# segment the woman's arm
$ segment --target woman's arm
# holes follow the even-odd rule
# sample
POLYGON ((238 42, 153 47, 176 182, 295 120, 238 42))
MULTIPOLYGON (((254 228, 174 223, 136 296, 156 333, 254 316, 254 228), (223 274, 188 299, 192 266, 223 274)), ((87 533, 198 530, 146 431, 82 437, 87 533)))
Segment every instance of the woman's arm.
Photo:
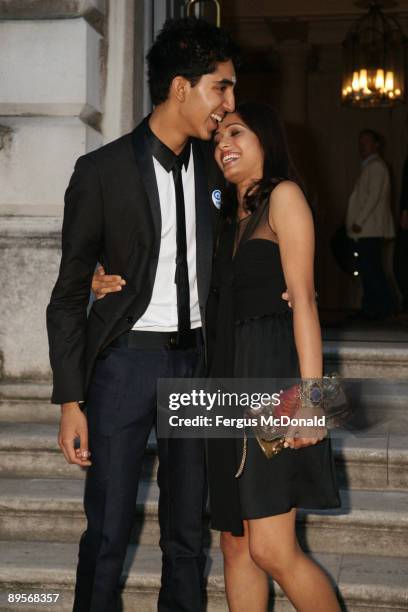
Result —
POLYGON ((322 374, 322 344, 319 320, 315 297, 314 276, 314 229, 311 211, 307 202, 300 188, 294 182, 286 181, 275 188, 271 195, 269 213, 270 224, 278 239, 283 270, 292 305, 294 322, 294 333, 300 368, 302 378, 320 378, 322 374))
MULTIPOLYGON (((321 332, 315 296, 314 275, 314 261, 315 243, 313 219, 309 206, 300 188, 294 182, 286 181, 276 187, 270 197, 269 222, 278 239, 283 270, 293 310, 294 334, 300 369, 301 378, 321 378, 323 373, 321 332)), ((289 430, 287 440, 291 447, 296 448, 313 444, 322 439, 326 432, 323 428, 300 428, 298 441, 293 439, 294 431, 289 430)), ((319 415, 323 414, 318 410, 319 415)))

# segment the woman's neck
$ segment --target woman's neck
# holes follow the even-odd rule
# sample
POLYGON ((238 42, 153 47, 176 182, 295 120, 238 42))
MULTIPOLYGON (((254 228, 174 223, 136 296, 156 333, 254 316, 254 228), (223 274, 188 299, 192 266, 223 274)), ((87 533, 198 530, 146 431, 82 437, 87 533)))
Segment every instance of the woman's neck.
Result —
POLYGON ((238 204, 238 207, 236 212, 237 220, 240 221, 247 217, 250 213, 244 208, 242 204, 238 204))
POLYGON ((246 179, 236 185, 237 199, 238 203, 237 214, 238 219, 243 219, 249 214, 244 205, 244 201, 245 195, 250 187, 259 179, 246 179))

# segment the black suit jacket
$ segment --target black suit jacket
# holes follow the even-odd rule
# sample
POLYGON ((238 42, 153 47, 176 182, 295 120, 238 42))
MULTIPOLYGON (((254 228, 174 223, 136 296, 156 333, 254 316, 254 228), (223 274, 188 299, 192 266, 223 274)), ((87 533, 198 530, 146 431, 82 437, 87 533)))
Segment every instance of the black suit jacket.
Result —
MULTIPOLYGON (((131 329, 149 305, 156 273, 161 239, 161 221, 160 204, 152 157, 146 138, 146 118, 134 131, 105 146, 78 159, 65 196, 65 206, 62 233, 62 254, 59 274, 47 310, 47 325, 54 382, 52 402, 59 403, 84 400, 97 355, 118 336, 131 329), (102 263, 107 273, 121 275, 128 282, 121 292, 109 294, 104 299, 94 302, 88 316, 87 311, 91 281, 97 261, 102 263)), ((210 283, 214 230, 218 212, 212 202, 211 192, 222 187, 222 179, 213 162, 211 146, 193 138, 196 198, 196 240, 198 292, 201 316, 204 324, 205 308, 210 283)))

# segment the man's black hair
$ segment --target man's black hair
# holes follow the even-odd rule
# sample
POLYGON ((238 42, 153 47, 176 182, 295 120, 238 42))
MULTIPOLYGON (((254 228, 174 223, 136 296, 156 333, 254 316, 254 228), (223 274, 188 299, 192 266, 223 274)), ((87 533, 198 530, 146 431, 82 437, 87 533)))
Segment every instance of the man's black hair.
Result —
POLYGON ((213 25, 202 19, 190 17, 179 19, 168 19, 157 37, 147 55, 148 69, 148 78, 152 103, 157 106, 168 98, 171 82, 177 76, 183 76, 194 86, 204 74, 213 73, 218 63, 231 60, 237 68, 239 60, 239 51, 237 46, 226 31, 213 25))

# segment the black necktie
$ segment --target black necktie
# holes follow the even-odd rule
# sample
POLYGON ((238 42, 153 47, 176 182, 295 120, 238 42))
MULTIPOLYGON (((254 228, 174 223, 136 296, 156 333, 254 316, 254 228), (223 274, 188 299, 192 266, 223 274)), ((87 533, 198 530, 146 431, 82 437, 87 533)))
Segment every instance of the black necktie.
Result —
POLYGON ((183 161, 179 156, 172 169, 175 187, 176 201, 177 241, 176 273, 175 278, 177 289, 178 332, 184 332, 190 329, 190 295, 188 271, 185 211, 184 195, 182 179, 182 171, 183 161))

